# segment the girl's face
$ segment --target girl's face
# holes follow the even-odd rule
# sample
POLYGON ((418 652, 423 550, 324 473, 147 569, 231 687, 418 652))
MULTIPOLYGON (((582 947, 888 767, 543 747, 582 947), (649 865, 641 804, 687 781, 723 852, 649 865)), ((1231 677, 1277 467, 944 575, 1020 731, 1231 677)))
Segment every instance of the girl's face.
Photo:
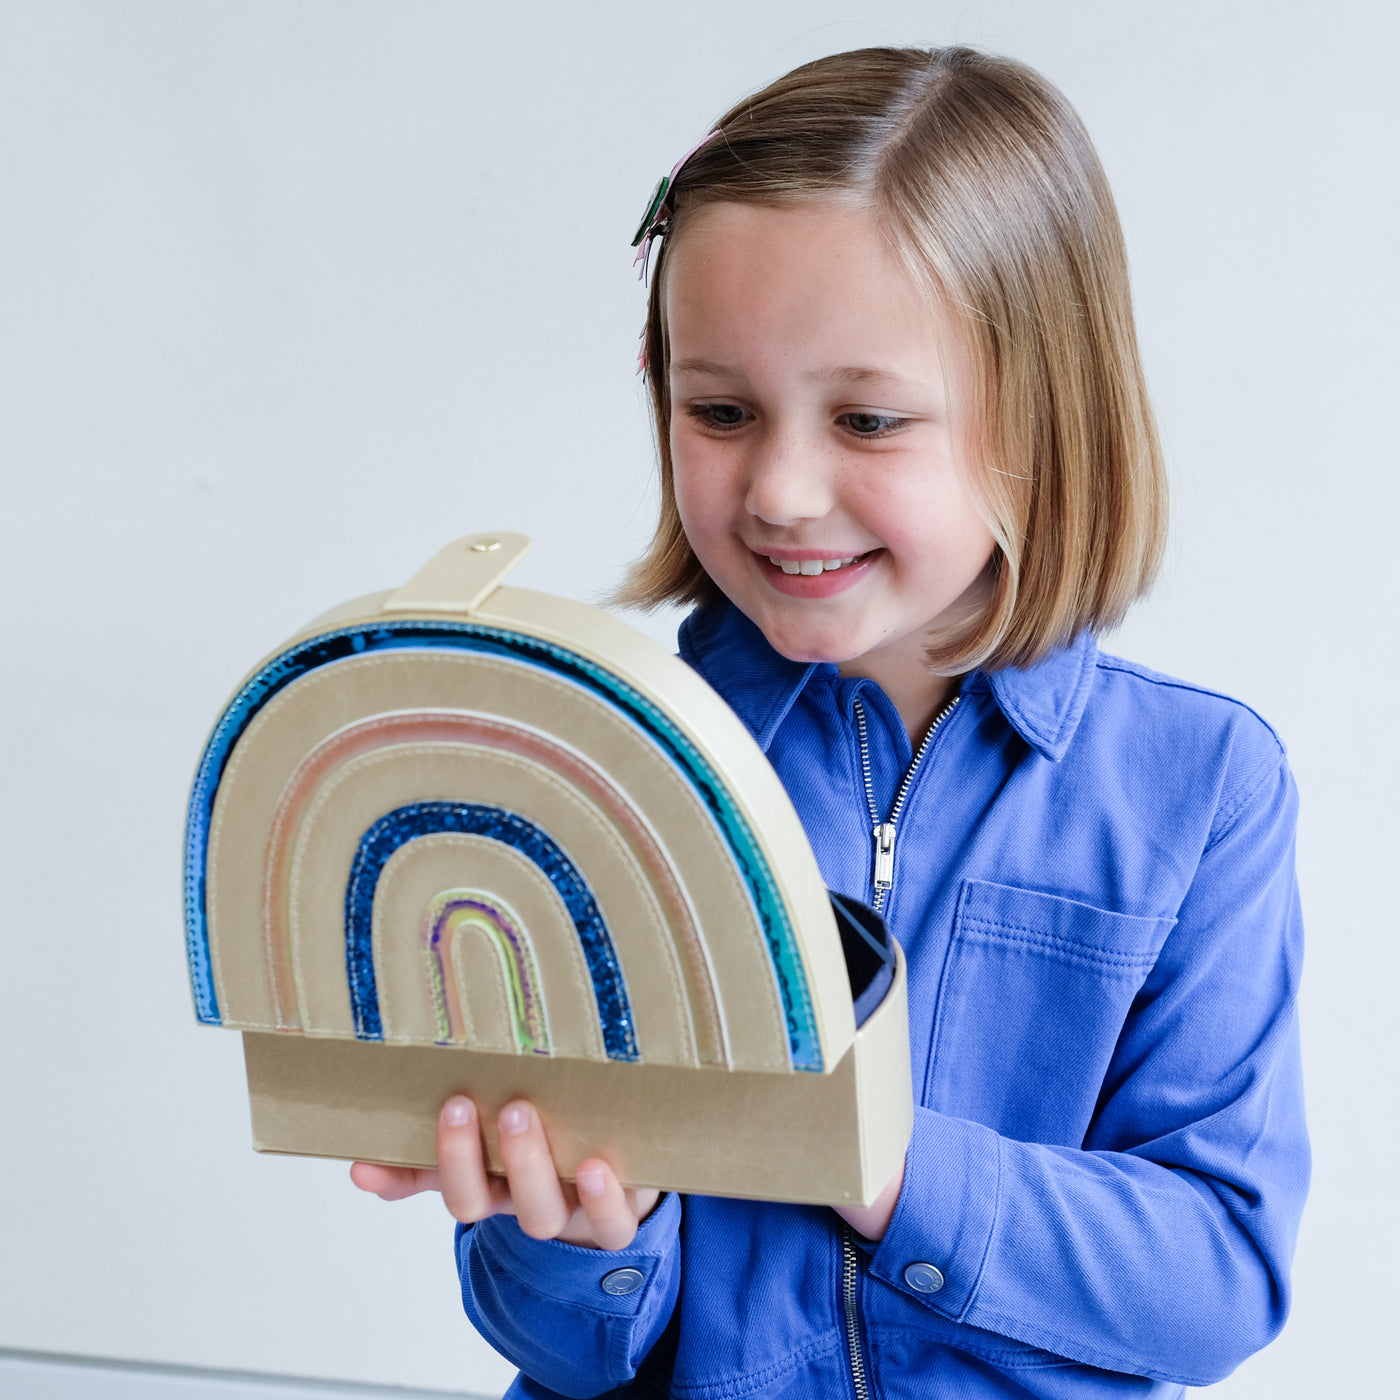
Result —
POLYGON ((981 603, 994 538, 973 502, 965 429, 972 369, 949 317, 912 284, 869 214, 830 202, 783 209, 720 202, 695 211, 667 256, 664 293, 670 352, 671 448, 677 505, 688 540, 710 577, 785 657, 839 663, 845 672, 895 680, 929 675, 922 654, 929 639, 981 603))

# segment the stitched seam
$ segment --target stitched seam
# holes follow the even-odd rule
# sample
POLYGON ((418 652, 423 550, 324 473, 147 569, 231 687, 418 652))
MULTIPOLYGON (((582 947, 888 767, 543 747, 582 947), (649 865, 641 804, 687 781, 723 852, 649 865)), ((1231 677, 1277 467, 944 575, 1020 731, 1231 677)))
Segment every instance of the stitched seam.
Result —
MULTIPOLYGON (((1022 924, 1007 918, 969 913, 960 921, 965 925, 970 925, 1021 932, 1041 937, 1057 939, 1061 936, 1046 931, 1043 927, 1033 924, 1022 924)), ((1170 917, 1148 917, 1120 914, 1085 904, 1076 905, 1069 901, 1062 901, 1072 907, 1087 910, 1101 918, 1105 917, 1131 925, 1154 926, 1175 921, 1170 917)), ((1001 888, 1012 889, 1019 894, 1029 894, 1038 899, 1051 899, 1056 897, 1039 894, 1034 891, 1007 886, 1001 888)), ((1076 946, 1097 947, 1108 953, 1116 951, 1106 946, 1092 943, 1086 940, 1081 944, 1079 940, 1071 940, 1076 946)))
POLYGON ((1120 658, 1109 657, 1100 654, 1098 665, 1103 669, 1115 671, 1160 687, 1181 690, 1214 698, 1235 706, 1254 717, 1268 732, 1277 746, 1282 757, 1286 752, 1286 747, 1272 725, 1253 708, 1234 697, 1211 689, 1172 678, 1149 673, 1120 658))
POLYGON ((1070 726, 1072 714, 1075 732, 1088 706, 1090 693, 1097 676, 1097 647, 1095 643, 1095 656, 1093 665, 1081 667, 1078 683, 1075 688, 1070 706, 1067 712, 1058 737, 1062 737, 1066 728, 1070 726))
POLYGON ((691 1383, 672 1381, 673 1396, 693 1397, 693 1400, 722 1400, 754 1393, 756 1389, 797 1370, 803 1365, 839 1350, 845 1342, 838 1336, 834 1338, 817 1337, 803 1348, 760 1370, 729 1377, 722 1380, 691 1383))
POLYGON ((1256 710, 1236 698, 1208 688, 1146 672, 1119 658, 1106 657, 1101 654, 1098 663, 1103 669, 1115 671, 1156 686, 1189 692, 1220 700, 1245 712, 1260 723, 1273 741, 1277 752, 1274 762, 1267 759, 1260 766, 1266 770, 1257 782, 1249 784, 1245 792, 1217 811, 1215 821, 1220 824, 1213 828, 1205 847, 1207 852, 1232 829, 1238 818, 1270 774, 1278 771, 1278 767, 1286 760, 1287 748, 1273 726, 1256 710))
POLYGON ((566 1298, 560 1294, 544 1292, 515 1269, 509 1257, 501 1257, 497 1251, 491 1251, 496 1257, 493 1261, 505 1270, 522 1290, 555 1307, 564 1302, 571 1308, 585 1311, 599 1318, 621 1322, 630 1327, 637 1322, 641 1303, 645 1298, 653 1278, 653 1274, 646 1274, 646 1283, 633 1295, 637 1304, 637 1311, 632 1313, 616 1312, 585 1301, 575 1296, 566 1298))
POLYGON ((930 1048, 920 1098, 922 1104, 928 1104, 942 1042, 945 1023, 944 1011, 945 995, 955 956, 955 949, 964 909, 971 898, 972 882, 964 879, 960 888, 954 911, 954 936, 947 941, 939 973, 932 1012, 933 1020, 930 1048))
POLYGON ((1022 945, 1060 954, 1073 961, 1081 961, 1129 970, 1152 966, 1156 957, 1150 952, 1133 954, 1117 953, 1091 945, 1080 944, 1028 929, 1017 931, 1018 926, 987 923, 970 918, 966 923, 981 930, 980 936, 988 940, 1022 945))
MULTIPOLYGON (((933 1345, 945 1345, 1004 1366, 1037 1369, 1078 1364, 1070 1359, 1040 1348, 1027 1347, 1019 1350, 1001 1349, 980 1346, 960 1339, 940 1339, 934 1341, 933 1345)), ((883 1326, 872 1334, 872 1343, 878 1346, 880 1338, 891 1337, 928 1343, 931 1339, 928 1331, 910 1326, 883 1326)))
MULTIPOLYGON (((1062 936, 1048 932, 1038 925, 1017 923, 1010 920, 987 915, 967 914, 962 921, 964 925, 1028 934, 1037 937, 1060 941, 1062 936)), ((1172 920, 1147 918, 1125 915, 1109 914, 1114 920, 1128 920, 1141 925, 1155 925, 1172 920)), ((1113 948, 1084 940, 1068 939, 1074 946, 1099 949, 1110 955, 1119 956, 1113 948)), ((1093 911, 1102 915, 1109 911, 1093 911)), ((1092 907, 1084 905, 1085 910, 1092 907)))
POLYGON ((1037 748, 1052 748, 1056 746, 1057 735, 1047 730, 1038 717, 1028 713, 1026 705, 1021 705, 1018 709, 1018 717, 1028 738, 1032 740, 1037 748))
MULTIPOLYGON (((1137 1361, 1084 1347, 1080 1344, 1052 1333, 1044 1333, 1045 1339, 1054 1343, 1060 1354, 1075 1352, 1073 1356, 1066 1355, 1066 1359, 1105 1369, 1193 1387, 1201 1387, 1212 1384, 1211 1379, 1145 1368, 1137 1361)), ((1018 1330, 1024 1325, 1024 1321, 989 1311, 982 1314, 988 1322, 997 1324, 1005 1331, 1018 1330)))
POLYGON ((1266 762, 1261 766, 1264 770, 1256 781, 1250 784, 1247 790, 1230 805, 1217 812, 1216 819, 1218 826, 1214 826, 1202 854, 1208 853, 1235 828, 1253 801, 1271 777, 1278 775, 1282 762, 1281 758, 1273 762, 1266 762))
POLYGON ((996 1178, 994 1189, 992 1219, 978 1264, 976 1274, 966 1304, 956 1315, 956 1320, 963 1321, 975 1304, 985 1272, 999 1220, 1002 1198, 1003 1154, 1000 1136, 994 1138, 996 1154, 996 1178))
POLYGON ((1058 750, 1065 746, 1082 719, 1087 700, 1087 695, 1101 655, 1095 646, 1094 664, 1088 664, 1081 658, 1075 682, 1066 702, 1062 706, 1043 705, 1028 697, 1023 697, 1015 707, 1019 722, 1012 722, 1038 748, 1044 750, 1058 750))
POLYGON ((796 702, 798 697, 806 687, 818 663, 810 663, 799 678, 778 694, 753 732, 755 739, 766 752, 779 728, 796 702))
POLYGON ((1096 653, 1093 665, 1084 665, 1081 659, 1079 672, 1069 702, 1061 711, 1054 738, 1054 743, 1057 748, 1065 741, 1066 732, 1077 729, 1087 703, 1087 694, 1097 670, 1098 657, 1096 653))

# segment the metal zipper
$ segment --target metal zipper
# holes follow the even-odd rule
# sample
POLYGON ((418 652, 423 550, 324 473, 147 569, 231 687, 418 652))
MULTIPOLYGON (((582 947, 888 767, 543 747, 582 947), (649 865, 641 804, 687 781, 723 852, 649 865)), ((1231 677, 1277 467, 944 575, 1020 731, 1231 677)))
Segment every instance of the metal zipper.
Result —
POLYGON ((875 802, 870 761, 867 723, 862 701, 856 696, 854 703, 863 781, 874 841, 873 907, 879 913, 894 882, 894 855, 897 821, 917 771, 937 731, 957 706, 961 698, 961 693, 955 695, 934 718, 902 779, 888 817, 882 822, 875 802))
MULTIPOLYGON (((957 706, 962 696, 957 693, 935 716, 901 781, 887 819, 882 823, 875 801, 870 761, 868 730, 864 706, 858 696, 854 702, 863 782, 874 840, 873 907, 879 913, 893 884, 895 842, 898 820, 916 774, 937 731, 957 706)), ((847 1347, 855 1400, 871 1400, 871 1390, 861 1343, 858 1307, 858 1255, 850 1226, 842 1224, 842 1286, 847 1347)))
POLYGON ((842 1225, 842 1273, 844 1312, 849 1361, 856 1400, 870 1400, 871 1393, 860 1338, 857 1300, 858 1258, 850 1226, 842 1225))

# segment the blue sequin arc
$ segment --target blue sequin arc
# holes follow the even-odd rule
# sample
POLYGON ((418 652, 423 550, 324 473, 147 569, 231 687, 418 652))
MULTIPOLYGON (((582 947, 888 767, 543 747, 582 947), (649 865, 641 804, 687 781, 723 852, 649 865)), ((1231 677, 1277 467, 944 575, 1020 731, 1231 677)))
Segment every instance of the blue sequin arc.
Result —
POLYGON ((357 1039, 380 1040, 383 1036, 373 956, 372 936, 374 895, 383 866, 400 847, 416 838, 447 832, 482 836, 508 845, 536 864, 560 895, 577 932, 592 982, 606 1054, 613 1060, 636 1061, 640 1058, 626 985, 612 940, 592 893, 577 866, 548 834, 524 817, 493 805, 432 801, 405 805, 378 819, 361 838, 346 889, 345 912, 347 974, 357 1039))

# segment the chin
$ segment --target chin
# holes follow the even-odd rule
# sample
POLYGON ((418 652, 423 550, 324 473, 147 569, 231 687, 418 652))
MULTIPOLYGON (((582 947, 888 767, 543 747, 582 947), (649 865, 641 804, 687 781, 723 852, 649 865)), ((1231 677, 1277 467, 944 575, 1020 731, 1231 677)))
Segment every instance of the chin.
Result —
POLYGON ((780 628, 768 628, 761 620, 756 619, 770 645, 786 659, 803 664, 819 663, 840 664, 851 660, 868 650, 858 643, 829 638, 816 638, 801 633, 787 634, 780 628))

